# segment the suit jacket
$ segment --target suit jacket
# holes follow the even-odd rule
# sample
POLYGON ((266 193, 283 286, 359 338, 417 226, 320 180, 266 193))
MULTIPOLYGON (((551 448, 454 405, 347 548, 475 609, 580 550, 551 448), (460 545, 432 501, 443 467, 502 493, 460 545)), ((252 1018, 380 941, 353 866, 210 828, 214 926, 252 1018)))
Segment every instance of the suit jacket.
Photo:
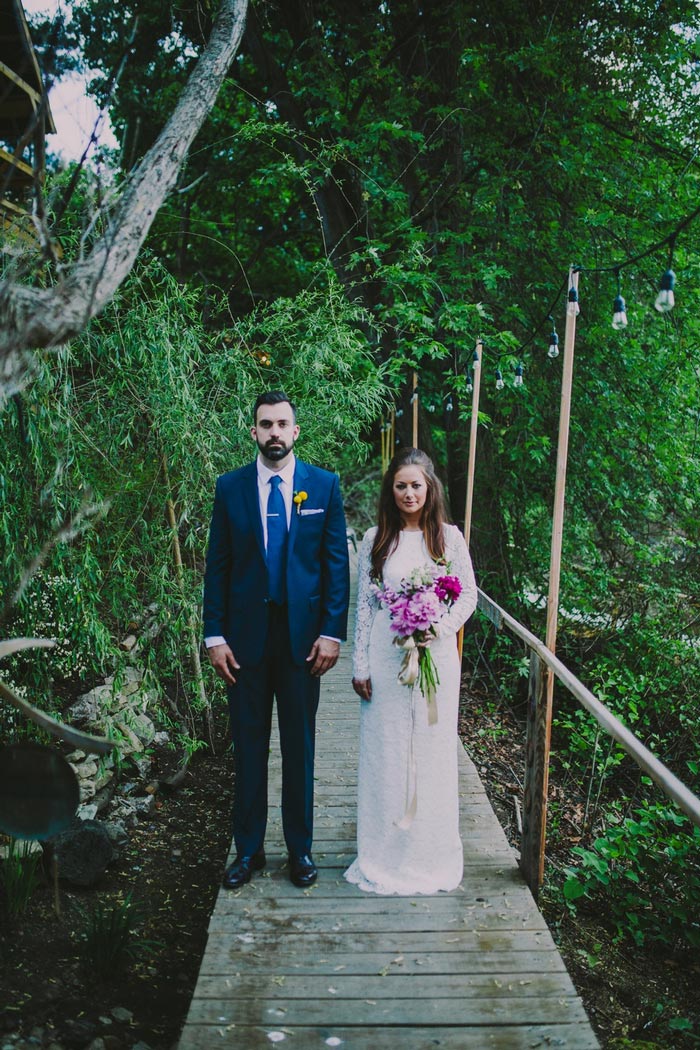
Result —
MULTIPOLYGON (((256 664, 262 660, 268 625, 267 568, 258 493, 257 466, 255 462, 218 477, 210 528, 204 587, 204 637, 224 635, 238 661, 244 665, 256 664)), ((296 460, 294 479, 294 492, 306 491, 308 499, 292 508, 287 555, 287 589, 290 636, 293 660, 303 664, 315 640, 320 634, 346 639, 349 592, 349 576, 346 525, 337 475, 296 460)))

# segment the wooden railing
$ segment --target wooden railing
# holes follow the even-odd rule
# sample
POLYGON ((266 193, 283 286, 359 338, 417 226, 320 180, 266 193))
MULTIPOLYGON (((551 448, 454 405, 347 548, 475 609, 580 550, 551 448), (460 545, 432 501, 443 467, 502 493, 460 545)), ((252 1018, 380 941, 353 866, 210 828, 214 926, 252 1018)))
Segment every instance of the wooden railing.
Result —
POLYGON ((498 630, 505 627, 524 642, 530 651, 530 668, 527 710, 526 763, 522 813, 521 870, 536 898, 543 879, 546 835, 549 725, 552 710, 546 699, 550 680, 556 677, 567 690, 597 721, 603 730, 614 739, 633 760, 690 819, 695 826, 700 827, 700 800, 621 722, 608 709, 556 656, 545 644, 483 592, 478 590, 478 607, 498 630))

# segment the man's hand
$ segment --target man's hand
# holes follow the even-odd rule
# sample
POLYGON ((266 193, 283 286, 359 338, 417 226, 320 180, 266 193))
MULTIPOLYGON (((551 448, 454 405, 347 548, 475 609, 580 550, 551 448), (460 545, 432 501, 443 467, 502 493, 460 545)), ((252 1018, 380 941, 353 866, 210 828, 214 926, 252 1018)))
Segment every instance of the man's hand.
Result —
POLYGON ((362 679, 352 678, 352 685, 354 690, 360 698, 366 701, 370 701, 372 693, 371 679, 362 679))
POLYGON ((306 663, 310 663, 310 673, 315 676, 321 676, 334 666, 338 659, 340 648, 340 644, 335 640, 323 637, 319 637, 314 643, 309 654, 306 659, 306 663))
POLYGON ((229 685, 234 685, 236 682, 233 671, 240 669, 240 665, 237 661, 230 647, 226 644, 222 644, 209 647, 207 651, 210 662, 217 674, 229 685))

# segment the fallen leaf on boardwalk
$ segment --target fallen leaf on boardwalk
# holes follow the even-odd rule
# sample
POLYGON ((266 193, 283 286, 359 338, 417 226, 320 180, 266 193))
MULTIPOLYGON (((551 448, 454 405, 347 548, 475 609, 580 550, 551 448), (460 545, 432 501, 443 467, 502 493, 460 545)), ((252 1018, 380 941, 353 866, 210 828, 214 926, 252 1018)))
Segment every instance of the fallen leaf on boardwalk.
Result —
POLYGON ((383 977, 387 976, 388 972, 389 972, 390 966, 388 963, 384 968, 378 971, 378 975, 383 977))
POLYGON ((284 976, 277 976, 272 978, 272 983, 277 984, 275 985, 281 986, 285 983, 286 977, 284 976))
POLYGON ((346 969, 346 964, 341 964, 334 967, 335 972, 346 969))
POLYGON ((376 1001, 367 999, 366 998, 365 1003, 371 1005, 375 1005, 377 1004, 376 1001))

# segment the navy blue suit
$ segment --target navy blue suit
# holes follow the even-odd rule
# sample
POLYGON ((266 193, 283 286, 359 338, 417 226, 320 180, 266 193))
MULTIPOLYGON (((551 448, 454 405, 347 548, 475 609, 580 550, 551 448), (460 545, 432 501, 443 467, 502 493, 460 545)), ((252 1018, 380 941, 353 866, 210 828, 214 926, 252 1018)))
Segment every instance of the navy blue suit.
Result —
POLYGON ((251 855, 262 847, 267 819, 267 765, 273 696, 277 702, 283 770, 282 807, 284 835, 290 853, 299 856, 310 851, 313 825, 313 774, 315 719, 321 679, 310 674, 306 659, 318 635, 346 639, 349 580, 346 525, 337 475, 296 460, 293 491, 307 493, 307 499, 292 508, 288 542, 286 576, 287 604, 279 607, 268 600, 266 558, 258 492, 257 467, 255 462, 218 478, 210 528, 204 588, 204 636, 224 636, 241 667, 235 674, 237 684, 228 688, 236 772, 233 820, 233 832, 238 854, 251 855))

